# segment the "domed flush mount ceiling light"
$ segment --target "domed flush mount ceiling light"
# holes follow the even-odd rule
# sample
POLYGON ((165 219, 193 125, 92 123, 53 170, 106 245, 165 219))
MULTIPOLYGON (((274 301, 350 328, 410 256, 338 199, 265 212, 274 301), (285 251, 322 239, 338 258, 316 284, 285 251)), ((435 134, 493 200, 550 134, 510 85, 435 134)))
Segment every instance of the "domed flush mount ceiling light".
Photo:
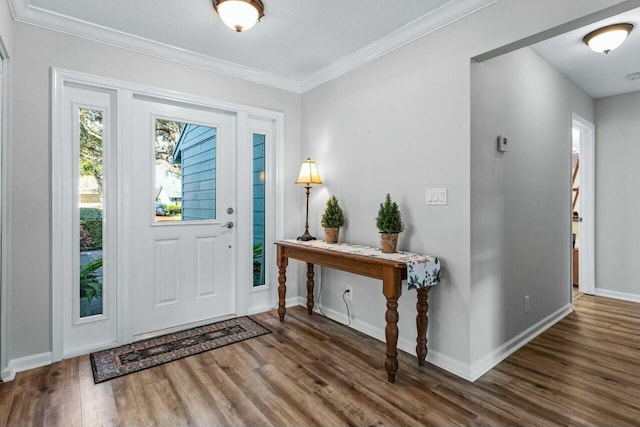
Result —
POLYGON ((594 52, 607 54, 612 50, 620 46, 625 40, 633 28, 633 25, 628 23, 622 23, 604 27, 591 32, 583 38, 584 43, 594 52))
POLYGON ((252 28, 264 15, 264 6, 261 0, 212 0, 214 8, 224 23, 229 27, 233 29, 237 32, 241 32, 252 28))

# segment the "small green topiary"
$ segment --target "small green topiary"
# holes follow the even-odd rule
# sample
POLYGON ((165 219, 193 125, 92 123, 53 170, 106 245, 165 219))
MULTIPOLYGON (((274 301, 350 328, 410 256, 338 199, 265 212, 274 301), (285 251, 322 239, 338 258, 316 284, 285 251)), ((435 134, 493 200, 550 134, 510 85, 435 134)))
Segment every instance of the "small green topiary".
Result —
POLYGON ((391 200, 390 194, 386 194, 385 203, 381 203, 376 220, 377 227, 380 233, 401 233, 404 229, 404 225, 401 218, 401 214, 397 203, 391 200))
POLYGON ((338 228, 344 225, 344 217, 343 212, 335 196, 331 196, 327 202, 326 207, 321 219, 321 225, 326 228, 338 228))

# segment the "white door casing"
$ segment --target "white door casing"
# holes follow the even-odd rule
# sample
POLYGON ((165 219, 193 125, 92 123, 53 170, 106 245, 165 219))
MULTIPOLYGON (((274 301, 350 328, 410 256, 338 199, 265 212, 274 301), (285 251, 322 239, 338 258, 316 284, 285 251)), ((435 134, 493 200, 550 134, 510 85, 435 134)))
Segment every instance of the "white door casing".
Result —
POLYGON ((572 117, 572 127, 579 130, 580 140, 580 150, 579 197, 578 203, 580 219, 579 228, 580 237, 579 258, 579 291, 591 295, 595 294, 595 125, 574 113, 572 117))
POLYGON ((117 224, 115 196, 116 174, 112 172, 116 150, 115 136, 116 118, 115 91, 102 91, 89 87, 70 86, 66 88, 62 102, 62 123, 65 145, 62 150, 64 158, 55 171, 67 184, 59 196, 61 202, 59 208, 64 218, 56 244, 63 254, 67 254, 55 268, 59 268, 63 277, 62 299, 63 335, 62 357, 70 357, 117 343, 117 334, 116 289, 113 285, 116 269, 113 254, 117 224), (80 108, 103 111, 103 132, 102 137, 104 222, 102 257, 104 261, 102 269, 103 287, 102 305, 103 314, 80 318, 79 274, 80 263, 79 234, 79 184, 80 128, 79 114, 80 108))
POLYGON ((132 106, 133 137, 130 143, 132 204, 129 211, 132 227, 127 240, 133 260, 129 264, 130 301, 135 308, 132 312, 132 333, 134 337, 181 326, 236 314, 235 293, 235 229, 225 227, 229 223, 234 223, 237 206, 235 194, 235 116, 204 109, 173 105, 159 100, 134 98, 132 106), (216 129, 215 191, 216 219, 175 221, 157 222, 155 216, 155 144, 156 139, 155 124, 158 119, 201 125, 216 129))
MULTIPOLYGON (((258 130, 271 132, 267 153, 267 176, 269 200, 267 209, 272 210, 267 225, 268 248, 272 241, 283 237, 284 117, 283 113, 150 87, 53 67, 52 72, 52 235, 52 346, 51 360, 56 361, 73 354, 87 353, 107 347, 129 343, 134 339, 134 314, 138 308, 138 303, 134 298, 130 271, 142 254, 136 254, 128 244, 134 228, 130 211, 133 205, 132 173, 134 166, 130 153, 133 130, 133 99, 163 100, 172 105, 188 105, 200 110, 214 111, 236 117, 235 127, 230 126, 237 137, 239 156, 237 161, 235 198, 240 198, 236 211, 235 242, 235 270, 232 274, 237 283, 232 283, 237 315, 260 312, 274 307, 277 275, 273 267, 269 272, 266 286, 256 289, 251 286, 252 239, 250 205, 242 201, 244 195, 252 190, 251 159, 242 156, 250 155, 250 120, 259 121, 258 130), (76 256, 68 249, 76 242, 69 237, 77 225, 67 210, 74 208, 73 193, 77 188, 72 179, 70 162, 72 158, 67 109, 65 99, 70 88, 80 88, 87 91, 111 96, 110 108, 112 152, 109 167, 114 171, 111 196, 107 221, 108 244, 112 245, 110 266, 112 282, 113 319, 115 323, 115 342, 111 331, 96 333, 94 346, 90 341, 81 349, 63 353, 65 324, 71 317, 65 312, 63 295, 68 278, 73 274, 72 259, 76 256)), ((272 251, 267 262, 271 265, 275 264, 275 257, 272 251)))

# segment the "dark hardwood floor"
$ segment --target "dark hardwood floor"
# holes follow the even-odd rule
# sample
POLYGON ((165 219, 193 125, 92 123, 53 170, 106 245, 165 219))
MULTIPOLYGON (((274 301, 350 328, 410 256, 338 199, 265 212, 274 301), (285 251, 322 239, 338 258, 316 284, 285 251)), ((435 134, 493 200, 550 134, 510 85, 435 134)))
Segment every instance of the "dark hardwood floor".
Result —
POLYGON ((417 367, 415 356, 400 352, 400 368, 395 385, 387 383, 384 365, 385 344, 317 315, 308 317, 303 307, 289 309, 286 324, 279 324, 276 311, 253 316, 273 333, 99 384, 94 386, 88 357, 84 356, 18 374, 14 381, 0 385, 0 425, 70 426, 117 425, 137 426, 218 425, 240 426, 439 425, 445 426, 524 425, 544 426, 559 425, 640 426, 640 304, 580 295, 575 302, 577 310, 472 384, 431 365, 417 367))

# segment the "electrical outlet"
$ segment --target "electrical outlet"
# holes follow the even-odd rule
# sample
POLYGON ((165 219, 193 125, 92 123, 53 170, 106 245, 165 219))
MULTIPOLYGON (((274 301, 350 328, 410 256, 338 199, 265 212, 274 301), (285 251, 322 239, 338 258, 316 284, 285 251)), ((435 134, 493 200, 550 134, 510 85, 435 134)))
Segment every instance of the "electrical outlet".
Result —
POLYGON ((346 292, 345 298, 348 300, 352 300, 353 298, 353 287, 351 286, 346 286, 345 289, 345 294, 346 292))
POLYGON ((530 295, 529 297, 528 295, 524 297, 524 312, 527 313, 529 312, 530 308, 530 295))

